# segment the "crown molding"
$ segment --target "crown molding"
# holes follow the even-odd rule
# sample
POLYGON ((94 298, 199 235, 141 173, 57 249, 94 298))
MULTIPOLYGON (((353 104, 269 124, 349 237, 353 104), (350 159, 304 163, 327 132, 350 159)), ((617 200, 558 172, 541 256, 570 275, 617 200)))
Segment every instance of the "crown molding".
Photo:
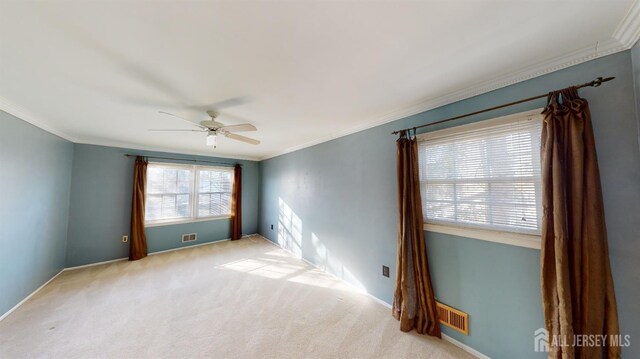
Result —
POLYGON ((0 97, 0 110, 8 113, 21 120, 31 124, 47 132, 64 139, 73 143, 103 146, 135 150, 161 152, 180 154, 222 158, 255 161, 259 161, 259 157, 253 156, 237 156, 213 154, 205 151, 177 151, 174 149, 162 147, 144 146, 133 144, 107 140, 97 139, 88 139, 74 137, 52 126, 47 123, 23 108, 14 104, 3 97, 0 97))
POLYGON ((101 139, 95 139, 87 140, 81 139, 73 142, 79 144, 102 146, 130 150, 134 150, 156 152, 160 152, 172 154, 200 156, 214 158, 220 158, 238 160, 257 161, 261 160, 257 157, 251 156, 244 156, 226 155, 202 151, 192 151, 178 150, 165 147, 148 146, 144 146, 128 143, 126 143, 101 139))
POLYGON ((77 139, 70 135, 50 125, 46 122, 35 116, 28 111, 21 107, 16 105, 9 101, 5 98, 0 96, 0 110, 8 113, 45 131, 62 138, 71 142, 76 142, 77 139))
POLYGON ((327 136, 279 151, 263 157, 259 160, 265 160, 296 151, 335 139, 401 119, 495 90, 589 61, 598 58, 630 49, 640 38, 640 0, 634 1, 610 38, 571 52, 562 56, 548 59, 526 67, 520 70, 499 76, 487 81, 477 83, 460 90, 435 98, 422 101, 414 105, 387 113, 370 122, 356 126, 346 130, 333 133, 327 136))
POLYGON ((640 39, 640 0, 635 0, 631 6, 623 19, 619 24, 613 35, 613 37, 625 47, 630 48, 634 46, 640 39))
POLYGON ((425 100, 408 107, 401 108, 382 115, 374 119, 343 131, 339 131, 308 142, 263 156, 241 156, 215 155, 202 151, 177 151, 173 149, 161 147, 151 147, 100 139, 88 139, 76 138, 53 126, 23 108, 12 103, 5 98, 0 97, 0 109, 41 129, 74 143, 96 145, 139 150, 235 159, 258 161, 264 160, 293 152, 388 123, 495 90, 569 67, 594 59, 630 49, 640 40, 640 0, 634 0, 624 17, 618 25, 611 38, 571 52, 562 56, 545 60, 514 72, 497 76, 490 80, 470 85, 463 89, 435 98, 425 100))
POLYGON ((469 98, 505 87, 550 73, 601 57, 627 50, 632 46, 626 46, 615 39, 611 38, 605 41, 588 46, 565 55, 534 64, 518 71, 495 77, 490 80, 477 83, 460 90, 436 98, 425 100, 414 105, 385 114, 370 122, 343 131, 337 132, 321 138, 271 154, 260 159, 264 160, 309 147, 341 137, 385 124, 469 98))

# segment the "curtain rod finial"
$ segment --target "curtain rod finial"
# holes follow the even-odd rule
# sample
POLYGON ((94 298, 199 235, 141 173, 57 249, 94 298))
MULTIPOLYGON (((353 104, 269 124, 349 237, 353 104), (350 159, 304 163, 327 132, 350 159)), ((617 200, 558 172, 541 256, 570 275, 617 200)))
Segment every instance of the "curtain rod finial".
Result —
POLYGON ((596 80, 592 81, 591 84, 592 87, 597 87, 601 86, 603 82, 607 82, 612 80, 616 78, 614 77, 609 77, 605 78, 601 77, 597 77, 596 80))

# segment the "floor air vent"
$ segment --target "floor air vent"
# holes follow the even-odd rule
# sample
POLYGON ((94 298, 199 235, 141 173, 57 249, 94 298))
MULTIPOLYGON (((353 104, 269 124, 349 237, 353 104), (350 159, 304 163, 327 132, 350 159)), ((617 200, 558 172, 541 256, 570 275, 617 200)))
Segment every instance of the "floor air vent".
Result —
POLYGON ((197 240, 197 233, 192 233, 190 234, 183 234, 182 237, 182 242, 189 242, 197 240))
POLYGON ((468 329, 468 314, 446 305, 439 302, 436 302, 438 317, 440 323, 460 332, 468 336, 469 327, 468 329))

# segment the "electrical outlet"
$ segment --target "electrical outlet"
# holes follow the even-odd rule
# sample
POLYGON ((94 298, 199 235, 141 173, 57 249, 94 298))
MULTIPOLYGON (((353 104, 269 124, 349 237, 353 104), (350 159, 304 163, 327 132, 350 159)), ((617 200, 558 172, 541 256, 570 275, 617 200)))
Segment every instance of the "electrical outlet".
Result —
POLYGON ((122 241, 123 243, 127 243, 128 241, 128 237, 127 235, 123 235, 122 237, 122 241))
POLYGON ((389 267, 384 265, 382 267, 382 275, 386 277, 387 277, 391 276, 389 274, 389 267))
POLYGON ((274 228, 273 224, 271 224, 271 230, 275 229, 274 228))

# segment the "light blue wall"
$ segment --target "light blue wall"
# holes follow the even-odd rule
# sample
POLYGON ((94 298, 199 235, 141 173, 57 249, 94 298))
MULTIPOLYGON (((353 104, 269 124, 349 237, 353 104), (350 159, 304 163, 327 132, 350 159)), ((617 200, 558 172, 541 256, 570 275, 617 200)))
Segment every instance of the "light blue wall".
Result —
POLYGON ((0 110, 0 316, 6 312, 65 267, 65 246, 67 234, 69 199, 74 144, 33 126, 0 110))
MULTIPOLYGON (((392 301, 395 274, 397 215, 395 165, 395 138, 389 134, 393 130, 416 125, 512 101, 591 80, 598 76, 617 76, 615 80, 597 88, 586 88, 579 91, 590 103, 598 152, 608 229, 610 254, 618 301, 622 332, 640 340, 640 313, 637 302, 640 297, 640 170, 640 156, 633 89, 631 53, 627 51, 592 61, 374 128, 261 162, 260 217, 259 232, 270 239, 277 242, 280 200, 288 206, 299 219, 301 230, 300 244, 293 244, 291 249, 300 251, 304 258, 361 287, 388 303, 392 301), (381 276, 381 265, 391 266, 391 279, 381 276)), ((470 336, 464 336, 445 327, 445 333, 491 357, 510 358, 545 357, 533 352, 533 331, 543 326, 539 276, 539 251, 530 249, 435 233, 427 233, 427 246, 437 299, 470 313, 470 336)), ((545 100, 541 100, 461 120, 457 125, 542 107, 545 100)), ((624 351, 625 357, 640 357, 640 343, 624 351)))
MULTIPOLYGON (((243 165, 242 219, 242 234, 257 233, 257 204, 259 184, 259 162, 197 156, 142 151, 91 145, 75 144, 70 213, 66 260, 67 267, 76 266, 127 257, 129 244, 121 242, 121 236, 129 234, 134 158, 123 156, 127 153, 224 162, 233 164, 238 162, 243 165)), ((153 252, 230 238, 230 224, 228 219, 147 228, 146 232, 149 252, 153 252), (186 244, 181 243, 181 234, 198 232, 198 241, 186 244)))
MULTIPOLYGON (((295 213, 301 232, 299 250, 304 258, 363 288, 384 301, 391 302, 395 272, 396 238, 395 145, 391 130, 424 123, 590 80, 597 76, 617 76, 616 80, 598 89, 584 89, 580 92, 591 104, 603 187, 611 260, 618 300, 622 333, 640 339, 638 300, 640 296, 640 155, 634 77, 638 86, 640 50, 637 44, 633 50, 609 56, 299 151, 261 162, 243 161, 243 233, 258 232, 276 241, 280 201, 295 213), (391 279, 381 277, 382 264, 391 266, 391 279)), ((4 313, 65 266, 73 266, 126 257, 129 245, 120 242, 121 235, 129 233, 129 224, 133 159, 123 157, 124 153, 159 154, 155 153, 88 145, 72 144, 0 111, 0 249, 0 313, 4 313)), ((539 251, 435 233, 426 233, 435 290, 439 300, 470 313, 470 336, 466 337, 445 328, 444 332, 492 357, 538 357, 532 351, 532 334, 542 323, 539 287, 539 251)), ((199 243, 229 238, 229 220, 214 221, 150 228, 147 233, 150 252, 180 247, 180 233, 199 232, 199 243)), ((540 107, 543 100, 463 120, 460 124, 540 107)), ((640 357, 640 344, 624 350, 625 357, 640 357)), ((161 154, 173 157, 212 160, 208 157, 161 154)), ((235 160, 218 159, 231 163, 235 160)))

